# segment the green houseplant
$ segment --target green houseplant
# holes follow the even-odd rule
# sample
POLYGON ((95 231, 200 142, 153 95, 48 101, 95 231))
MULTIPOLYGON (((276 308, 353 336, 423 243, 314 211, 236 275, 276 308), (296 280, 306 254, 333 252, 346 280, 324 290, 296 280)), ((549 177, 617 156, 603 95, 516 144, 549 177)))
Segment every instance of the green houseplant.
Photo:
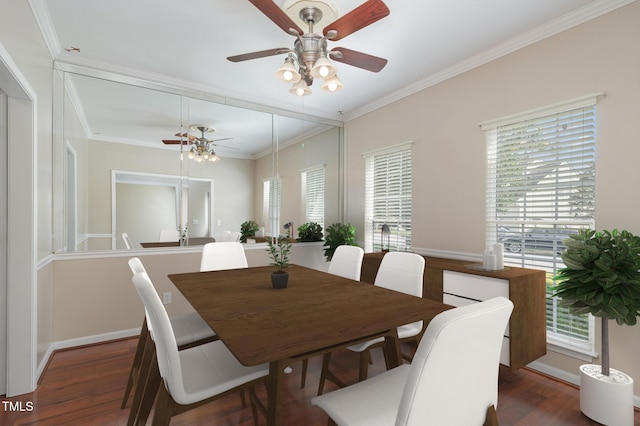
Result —
POLYGON ((309 222, 303 224, 297 228, 298 232, 298 236, 297 241, 302 242, 311 242, 322 241, 323 237, 323 229, 321 225, 315 222, 309 222))
POLYGON ((254 220, 249 220, 242 223, 240 228, 241 236, 240 242, 246 243, 247 237, 255 236, 255 234, 259 229, 259 225, 254 220))
POLYGON ((327 233, 326 234, 324 248, 325 256, 327 261, 331 260, 337 247, 341 245, 348 245, 357 246, 355 232, 355 227, 349 223, 346 224, 334 223, 326 229, 327 233))
POLYGON ((557 282, 553 290, 553 295, 561 298, 560 306, 568 308, 570 312, 577 315, 589 313, 601 319, 601 366, 587 365, 581 366, 581 410, 590 418, 604 424, 626 424, 628 420, 620 420, 620 416, 630 417, 633 424, 633 384, 631 379, 623 373, 616 371, 614 379, 606 380, 614 373, 610 370, 608 328, 608 320, 613 319, 620 325, 635 325, 640 314, 640 238, 624 230, 620 232, 615 229, 611 231, 582 230, 564 241, 568 249, 561 255, 565 265, 554 278, 557 282), (610 403, 600 403, 604 400, 610 403))
POLYGON ((291 243, 288 238, 280 236, 275 242, 270 239, 269 238, 267 251, 272 261, 269 265, 274 268, 271 275, 272 285, 275 288, 283 288, 287 286, 288 280, 288 274, 286 270, 289 266, 289 255, 291 248, 291 243))

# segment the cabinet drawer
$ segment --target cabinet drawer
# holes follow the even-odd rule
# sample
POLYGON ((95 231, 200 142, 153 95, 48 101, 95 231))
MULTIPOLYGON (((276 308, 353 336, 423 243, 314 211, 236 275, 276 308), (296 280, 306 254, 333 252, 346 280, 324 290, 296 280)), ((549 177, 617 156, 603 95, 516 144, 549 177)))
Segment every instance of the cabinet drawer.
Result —
POLYGON ((482 301, 501 296, 509 299, 509 285, 507 280, 493 278, 449 271, 444 270, 443 273, 443 292, 478 301, 482 301))

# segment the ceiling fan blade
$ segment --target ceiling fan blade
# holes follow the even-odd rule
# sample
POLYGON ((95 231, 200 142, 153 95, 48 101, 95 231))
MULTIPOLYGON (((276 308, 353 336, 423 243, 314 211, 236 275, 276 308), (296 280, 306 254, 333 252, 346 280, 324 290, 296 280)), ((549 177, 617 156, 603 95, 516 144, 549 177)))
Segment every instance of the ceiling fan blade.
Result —
POLYGON ((235 139, 232 137, 229 137, 225 138, 216 139, 209 141, 210 142, 215 142, 219 141, 228 140, 235 139))
POLYGON ((194 141, 192 140, 197 139, 196 137, 185 132, 186 133, 176 133, 175 136, 184 138, 188 138, 190 142, 191 141, 194 141))
POLYGON ((331 56, 332 60, 350 65, 373 72, 378 72, 382 70, 387 63, 386 59, 341 47, 333 48, 331 52, 341 52, 342 55, 331 56))
POLYGON ((175 144, 177 145, 181 145, 179 144, 187 145, 191 143, 185 140, 162 140, 163 143, 169 145, 175 144))
POLYGON ((212 144, 216 147, 228 149, 231 149, 238 150, 238 148, 224 145, 212 144))
POLYGON ((337 31, 337 35, 330 40, 336 41, 341 39, 379 20, 389 15, 390 11, 386 5, 382 0, 368 0, 360 6, 325 27, 322 33, 326 36, 329 31, 333 30, 337 31))
POLYGON ((273 0, 249 0, 252 4, 262 12, 279 27, 288 34, 290 34, 290 29, 293 29, 301 35, 305 33, 273 0))
POLYGON ((255 59, 276 55, 288 52, 291 50, 288 48, 277 48, 275 49, 271 49, 260 51, 253 52, 239 55, 227 57, 228 60, 232 62, 237 62, 255 59))

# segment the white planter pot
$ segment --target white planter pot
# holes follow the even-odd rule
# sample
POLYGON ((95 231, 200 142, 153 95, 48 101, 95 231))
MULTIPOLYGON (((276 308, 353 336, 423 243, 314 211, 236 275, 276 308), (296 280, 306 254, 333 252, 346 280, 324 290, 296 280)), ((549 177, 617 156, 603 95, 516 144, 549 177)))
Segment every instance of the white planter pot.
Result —
POLYGON ((601 375, 601 365, 585 364, 580 367, 580 408, 585 415, 593 420, 608 426, 633 426, 634 420, 633 393, 633 379, 624 373, 610 368, 610 376, 601 375))

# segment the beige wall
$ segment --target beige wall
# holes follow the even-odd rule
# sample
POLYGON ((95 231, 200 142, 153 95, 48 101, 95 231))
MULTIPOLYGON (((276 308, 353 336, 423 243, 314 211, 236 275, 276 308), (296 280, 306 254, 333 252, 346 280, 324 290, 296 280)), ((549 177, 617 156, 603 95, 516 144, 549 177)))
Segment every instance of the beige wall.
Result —
MULTIPOLYGON (((301 198, 301 184, 300 171, 314 166, 325 165, 325 223, 329 224, 339 221, 340 214, 339 210, 340 158, 340 128, 336 127, 326 131, 280 150, 278 162, 278 173, 282 178, 282 190, 281 225, 293 220, 296 237, 298 227, 305 222, 305 218, 301 198)), ((254 219, 268 231, 268 224, 262 223, 262 181, 272 175, 272 164, 271 155, 257 160, 256 173, 255 215, 254 219)), ((284 232, 281 228, 280 233, 284 232)))
MULTIPOLYGON (((640 154, 640 132, 637 124, 640 114, 640 56, 637 49, 640 36, 640 2, 630 5, 523 49, 346 123, 346 166, 347 219, 357 226, 358 237, 363 237, 364 199, 364 152, 410 140, 414 141, 413 194, 413 243, 415 249, 452 251, 479 254, 484 250, 485 216, 485 136, 478 126, 479 123, 595 92, 605 91, 608 96, 599 99, 597 107, 596 224, 598 229, 616 227, 640 234, 640 197, 626 191, 640 183, 640 170, 636 161, 640 154)), ((640 327, 611 326, 611 366, 639 378, 640 370, 636 355, 640 350, 640 327)), ((582 361, 551 353, 542 360, 554 367, 576 375, 582 361)), ((636 383, 635 394, 640 394, 640 384, 636 383)))
MULTIPOLYGON (((154 249, 115 252, 93 256, 59 255, 51 267, 40 272, 49 275, 55 284, 52 290, 53 307, 51 311, 40 309, 43 319, 39 325, 42 329, 43 340, 42 344, 46 351, 47 342, 45 337, 50 336, 49 342, 57 342, 76 341, 83 342, 98 335, 117 336, 118 333, 140 327, 144 313, 140 300, 131 282, 131 272, 127 263, 131 257, 138 256, 142 261, 158 293, 172 292, 172 303, 165 306, 170 315, 177 315, 192 309, 168 278, 169 274, 198 271, 200 266, 201 248, 183 248, 178 250, 154 249)), ((321 270, 327 270, 321 243, 295 243, 291 255, 291 262, 321 270)), ((246 247, 246 255, 249 266, 264 266, 270 263, 265 244, 257 244, 246 247)), ((265 285, 270 285, 269 275, 265 274, 265 285)))

